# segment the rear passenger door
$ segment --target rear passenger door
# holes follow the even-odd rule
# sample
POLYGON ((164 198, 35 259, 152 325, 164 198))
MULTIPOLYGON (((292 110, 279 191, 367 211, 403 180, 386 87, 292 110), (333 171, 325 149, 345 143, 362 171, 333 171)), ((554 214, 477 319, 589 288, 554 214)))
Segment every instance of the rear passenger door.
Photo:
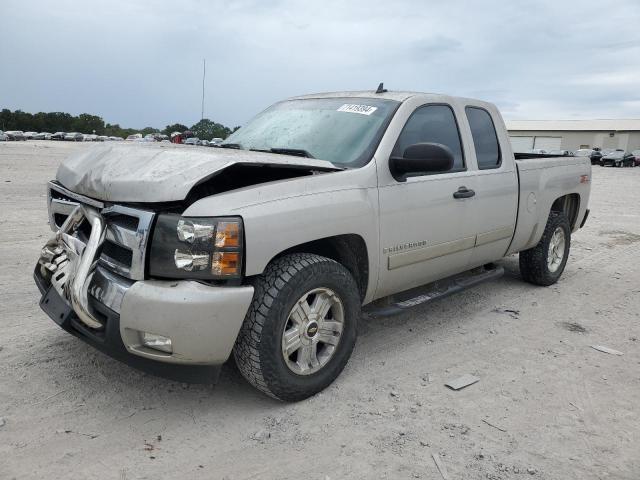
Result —
POLYGON ((513 160, 504 154, 512 155, 510 151, 502 152, 500 145, 508 145, 508 138, 504 129, 497 130, 493 118, 499 118, 496 112, 491 112, 492 106, 481 104, 465 106, 465 114, 470 131, 473 147, 468 155, 475 157, 477 168, 475 175, 476 195, 473 203, 474 213, 473 217, 474 227, 477 233, 476 243, 470 261, 470 268, 478 266, 500 259, 506 252, 513 236, 515 227, 518 203, 518 187, 517 174, 513 160), (504 139, 499 138, 498 131, 503 135, 504 139))

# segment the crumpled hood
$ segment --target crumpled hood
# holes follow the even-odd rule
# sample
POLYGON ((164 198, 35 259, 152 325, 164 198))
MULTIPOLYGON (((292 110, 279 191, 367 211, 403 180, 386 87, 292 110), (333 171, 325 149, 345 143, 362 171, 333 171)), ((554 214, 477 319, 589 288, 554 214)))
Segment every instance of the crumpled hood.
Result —
POLYGON ((240 163, 288 166, 295 168, 304 167, 327 171, 340 169, 326 161, 290 156, 240 150, 164 144, 106 144, 83 149, 62 162, 56 176, 57 181, 73 192, 103 201, 147 203, 178 201, 185 199, 189 192, 195 185, 234 164, 240 163))

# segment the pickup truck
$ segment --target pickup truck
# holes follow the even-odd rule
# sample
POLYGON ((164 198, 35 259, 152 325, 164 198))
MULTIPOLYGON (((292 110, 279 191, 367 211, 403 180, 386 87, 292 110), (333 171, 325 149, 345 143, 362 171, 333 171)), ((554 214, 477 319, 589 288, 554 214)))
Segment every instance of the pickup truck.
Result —
POLYGON ((592 166, 588 157, 514 159, 505 125, 495 105, 481 101, 435 94, 387 91, 325 93, 292 98, 269 107, 214 149, 155 144, 87 146, 61 164, 55 179, 48 184, 49 223, 55 233, 42 250, 33 275, 41 293, 40 307, 62 328, 108 354, 138 368, 181 381, 217 381, 221 365, 233 356, 242 375, 260 391, 283 401, 300 401, 326 388, 341 373, 352 352, 363 307, 372 312, 404 309, 501 273, 497 260, 519 252, 521 278, 536 285, 553 285, 561 275, 568 259, 571 235, 586 223, 592 166), (448 287, 426 295, 423 285, 440 285, 444 278, 452 282, 448 287))

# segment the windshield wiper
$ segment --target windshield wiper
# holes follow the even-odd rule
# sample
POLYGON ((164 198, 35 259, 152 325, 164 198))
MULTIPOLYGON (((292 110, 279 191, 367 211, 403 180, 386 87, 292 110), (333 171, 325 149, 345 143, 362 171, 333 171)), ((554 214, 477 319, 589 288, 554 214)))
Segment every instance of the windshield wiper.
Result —
POLYGON ((240 144, 236 143, 222 143, 221 145, 220 143, 220 148, 238 149, 242 149, 242 147, 240 144))
POLYGON ((307 151, 303 149, 287 148, 269 148, 272 153, 289 155, 302 157, 311 158, 311 159, 316 158, 312 154, 307 151))

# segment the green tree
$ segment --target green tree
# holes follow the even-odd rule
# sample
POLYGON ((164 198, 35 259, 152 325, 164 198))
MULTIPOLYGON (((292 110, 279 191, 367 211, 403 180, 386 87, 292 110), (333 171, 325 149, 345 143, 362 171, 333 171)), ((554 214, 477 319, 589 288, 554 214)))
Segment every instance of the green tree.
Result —
POLYGON ((94 130, 97 133, 102 131, 105 125, 103 119, 98 116, 93 115, 85 113, 81 114, 72 121, 71 126, 72 130, 77 131, 83 133, 93 133, 94 130))
POLYGON ((152 134, 159 133, 159 130, 155 128, 151 127, 146 127, 139 131, 144 136, 146 136, 148 134, 152 134))
POLYGON ((182 124, 176 123, 177 124, 167 125, 165 128, 162 132, 163 134, 168 135, 169 135, 174 132, 181 132, 181 133, 189 129, 188 128, 187 126, 182 124))
MULTIPOLYGON (((125 138, 129 135, 136 133, 148 134, 159 132, 155 127, 146 127, 141 130, 130 128, 124 128, 117 124, 105 123, 101 117, 86 113, 76 116, 63 112, 40 112, 33 114, 19 110, 13 111, 5 108, 0 111, 0 130, 16 130, 44 132, 53 132, 62 131, 67 132, 76 131, 84 133, 95 133, 99 135, 116 136, 125 138)), ((204 119, 190 127, 200 139, 209 139, 217 137, 224 138, 240 127, 234 127, 233 130, 223 125, 208 119, 204 119)), ((169 135, 175 131, 183 132, 190 129, 185 125, 176 123, 165 127, 162 133, 169 135)))
POLYGON ((211 140, 213 138, 225 138, 231 134, 231 130, 227 127, 221 124, 217 123, 205 118, 193 125, 190 129, 194 132, 195 136, 201 139, 211 140))

